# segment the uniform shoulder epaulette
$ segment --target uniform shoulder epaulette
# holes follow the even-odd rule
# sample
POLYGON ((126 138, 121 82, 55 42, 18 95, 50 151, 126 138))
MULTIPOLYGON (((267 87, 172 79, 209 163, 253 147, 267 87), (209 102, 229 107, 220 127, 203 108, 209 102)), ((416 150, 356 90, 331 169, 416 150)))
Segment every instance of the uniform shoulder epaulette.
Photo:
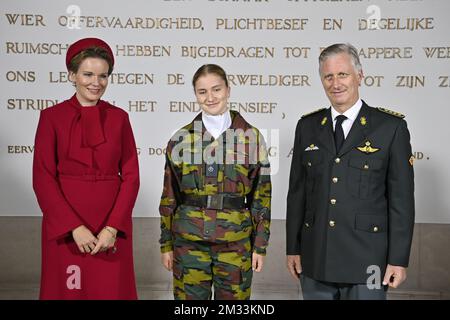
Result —
POLYGON ((313 114, 317 113, 326 109, 327 108, 321 108, 319 109, 318 109, 314 111, 308 113, 301 116, 301 118, 304 118, 313 114))
POLYGON ((404 118, 406 116, 402 114, 395 111, 390 110, 385 108, 379 107, 377 109, 382 112, 395 116, 400 118, 404 118))

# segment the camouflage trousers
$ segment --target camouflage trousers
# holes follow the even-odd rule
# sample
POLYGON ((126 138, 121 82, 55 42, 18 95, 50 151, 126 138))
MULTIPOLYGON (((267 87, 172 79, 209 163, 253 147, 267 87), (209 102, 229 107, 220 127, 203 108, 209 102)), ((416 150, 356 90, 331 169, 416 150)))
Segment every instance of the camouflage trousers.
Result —
POLYGON ((239 241, 219 244, 202 241, 193 241, 177 238, 174 242, 174 255, 173 276, 174 296, 176 300, 207 300, 212 298, 212 286, 214 289, 214 299, 219 300, 250 300, 252 275, 251 260, 251 243, 250 239, 244 239, 239 241))

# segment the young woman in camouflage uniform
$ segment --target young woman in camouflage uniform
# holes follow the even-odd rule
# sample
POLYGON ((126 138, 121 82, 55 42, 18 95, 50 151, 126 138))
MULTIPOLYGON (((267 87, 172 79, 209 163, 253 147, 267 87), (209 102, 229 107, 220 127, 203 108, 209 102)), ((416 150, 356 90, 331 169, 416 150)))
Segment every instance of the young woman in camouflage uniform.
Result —
POLYGON ((160 205, 161 223, 161 257, 164 267, 173 272, 174 295, 176 299, 211 299, 213 286, 215 299, 250 299, 252 272, 262 270, 264 258, 269 239, 271 191, 270 168, 266 149, 263 137, 257 129, 246 122, 238 112, 229 110, 227 104, 230 93, 230 89, 225 72, 220 66, 209 64, 199 68, 192 79, 196 98, 202 110, 193 121, 176 132, 167 144, 164 184, 160 205))

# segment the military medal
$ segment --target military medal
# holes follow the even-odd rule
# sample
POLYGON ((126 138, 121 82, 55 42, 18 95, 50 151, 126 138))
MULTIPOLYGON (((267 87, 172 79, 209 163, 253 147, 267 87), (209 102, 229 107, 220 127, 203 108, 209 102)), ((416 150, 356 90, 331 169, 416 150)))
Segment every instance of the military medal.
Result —
POLYGON ((364 147, 357 147, 358 150, 367 154, 370 154, 376 152, 380 150, 379 148, 373 148, 370 141, 366 141, 364 147))

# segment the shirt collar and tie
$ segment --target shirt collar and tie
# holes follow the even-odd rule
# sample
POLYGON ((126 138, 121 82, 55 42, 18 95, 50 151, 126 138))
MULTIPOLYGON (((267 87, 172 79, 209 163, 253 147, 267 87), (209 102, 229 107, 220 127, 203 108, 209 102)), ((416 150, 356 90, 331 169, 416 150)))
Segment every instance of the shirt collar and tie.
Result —
POLYGON ((342 114, 341 114, 332 107, 331 108, 331 113, 333 121, 334 134, 336 149, 338 153, 342 146, 344 141, 348 134, 362 106, 362 102, 359 98, 358 101, 350 108, 342 114))
MULTIPOLYGON (((350 108, 342 114, 348 118, 344 120, 342 124, 343 131, 344 133, 344 137, 346 138, 351 128, 353 123, 356 119, 359 113, 362 106, 362 102, 359 98, 356 103, 350 108)), ((335 128, 337 119, 336 118, 341 114, 332 107, 331 108, 331 115, 333 122, 333 131, 335 128)))

